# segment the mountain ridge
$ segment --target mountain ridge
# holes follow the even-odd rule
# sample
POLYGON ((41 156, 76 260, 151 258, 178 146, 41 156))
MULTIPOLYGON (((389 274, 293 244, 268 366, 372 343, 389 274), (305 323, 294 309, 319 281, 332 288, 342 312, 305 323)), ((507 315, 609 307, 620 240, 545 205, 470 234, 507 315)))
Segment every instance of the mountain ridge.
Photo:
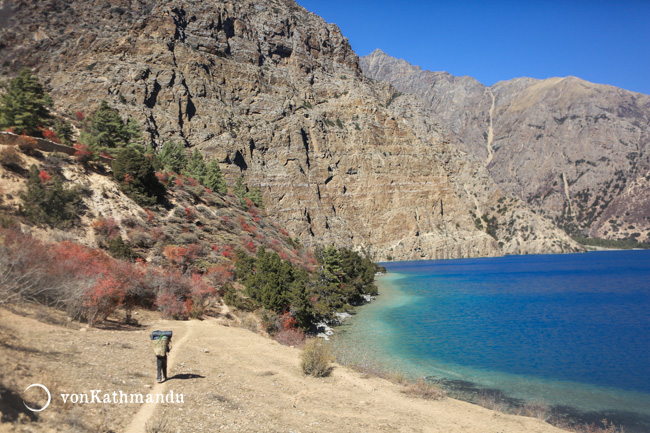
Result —
POLYGON ((55 109, 65 114, 91 109, 104 99, 123 113, 141 121, 148 141, 158 148, 170 138, 199 149, 207 158, 217 160, 230 183, 243 174, 249 186, 260 186, 268 213, 307 245, 332 243, 364 251, 376 259, 429 259, 531 253, 580 251, 580 247, 543 217, 533 213, 519 200, 506 194, 491 180, 478 160, 468 157, 447 140, 445 131, 431 122, 409 117, 411 112, 427 111, 415 98, 395 96, 393 87, 364 78, 359 67, 359 60, 340 30, 291 1, 202 2, 187 0, 161 4, 149 0, 110 2, 103 1, 51 0, 37 4, 19 0, 12 0, 12 26, 2 30, 0 51, 9 61, 8 70, 15 71, 26 64, 36 64, 55 101, 55 109), (47 14, 45 22, 34 18, 47 14))
POLYGON ((482 159, 491 175, 504 190, 517 196, 572 234, 615 239, 631 239, 648 241, 650 225, 646 217, 650 203, 645 197, 650 167, 650 160, 647 150, 650 137, 650 96, 606 85, 591 83, 576 77, 556 77, 543 80, 523 77, 499 82, 487 87, 472 79, 460 78, 425 70, 376 50, 359 61, 364 73, 371 78, 388 82, 401 92, 412 94, 433 110, 431 116, 453 134, 462 149, 482 159), (492 125, 492 139, 487 139, 492 125), (629 200, 617 199, 624 196, 629 200))

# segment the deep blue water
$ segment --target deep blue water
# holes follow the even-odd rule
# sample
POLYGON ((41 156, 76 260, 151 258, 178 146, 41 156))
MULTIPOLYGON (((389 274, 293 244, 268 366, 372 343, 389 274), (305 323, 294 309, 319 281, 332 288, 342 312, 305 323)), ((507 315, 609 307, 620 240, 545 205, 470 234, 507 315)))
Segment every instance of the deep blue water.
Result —
MULTIPOLYGON (((562 255, 512 256, 493 258, 384 263, 390 274, 379 279, 381 295, 378 300, 360 309, 356 317, 343 327, 339 338, 362 347, 385 362, 410 374, 471 383, 480 387, 501 390, 508 396, 526 401, 541 400, 551 405, 568 406, 584 412, 596 412, 623 419, 638 415, 641 420, 650 420, 650 251, 617 251, 562 255)), ((645 421, 635 426, 633 419, 627 430, 636 431, 645 421)))

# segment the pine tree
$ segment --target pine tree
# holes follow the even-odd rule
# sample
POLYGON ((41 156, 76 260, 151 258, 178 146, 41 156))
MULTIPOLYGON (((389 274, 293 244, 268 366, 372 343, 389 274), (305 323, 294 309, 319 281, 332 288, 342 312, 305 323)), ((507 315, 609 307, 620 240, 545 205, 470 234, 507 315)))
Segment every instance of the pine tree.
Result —
POLYGON ((194 150, 189 159, 183 172, 185 176, 193 178, 199 182, 199 183, 204 184, 205 177, 207 173, 207 169, 204 161, 203 156, 198 149, 194 149, 194 150))
POLYGON ((33 75, 29 69, 25 68, 19 74, 19 75, 9 82, 6 93, 0 96, 0 128, 14 128, 14 131, 19 134, 25 133, 34 136, 41 136, 39 127, 44 127, 50 125, 51 121, 51 116, 48 109, 53 105, 51 99, 39 82, 37 77, 33 75))
POLYGON ((207 166, 206 170, 206 174, 204 180, 204 186, 220 193, 221 194, 226 194, 228 189, 224 178, 221 172, 219 164, 216 160, 212 160, 207 166))
POLYGON ((112 164, 113 174, 114 178, 118 183, 123 191, 137 203, 142 206, 149 206, 160 202, 164 199, 165 189, 163 185, 157 179, 151 162, 146 156, 130 147, 126 147, 121 150, 112 164))
POLYGON ((263 209, 264 209, 263 199, 261 191, 259 187, 253 187, 246 193, 246 197, 250 199, 258 208, 263 209))
POLYGON ((54 129, 58 137, 64 145, 72 146, 73 131, 72 127, 69 123, 65 121, 61 121, 57 120, 54 125, 54 129))
POLYGON ((247 185, 243 176, 239 176, 241 177, 237 178, 236 182, 233 188, 233 192, 235 196, 239 198, 240 204, 243 206, 245 203, 246 194, 248 190, 248 189, 247 185))
POLYGON ((159 156, 162 163, 166 170, 175 173, 180 173, 184 170, 187 163, 186 151, 184 146, 180 143, 175 141, 169 141, 164 144, 159 156))
POLYGON ((142 133, 142 129, 138 121, 134 117, 129 117, 129 118, 125 126, 127 132, 129 136, 129 144, 133 144, 140 147, 144 147, 144 142, 142 133))
POLYGON ((119 111, 109 106, 106 101, 102 101, 98 110, 91 118, 89 123, 88 132, 93 138, 90 143, 85 144, 95 145, 101 149, 109 149, 126 146, 130 141, 130 134, 127 126, 120 116, 119 111))
POLYGON ((27 218, 36 223, 44 223, 56 227, 67 227, 77 216, 78 207, 81 201, 78 191, 74 188, 68 188, 63 185, 62 179, 58 176, 50 176, 46 173, 39 170, 36 165, 31 165, 26 185, 28 189, 20 194, 23 201, 23 211, 27 218))

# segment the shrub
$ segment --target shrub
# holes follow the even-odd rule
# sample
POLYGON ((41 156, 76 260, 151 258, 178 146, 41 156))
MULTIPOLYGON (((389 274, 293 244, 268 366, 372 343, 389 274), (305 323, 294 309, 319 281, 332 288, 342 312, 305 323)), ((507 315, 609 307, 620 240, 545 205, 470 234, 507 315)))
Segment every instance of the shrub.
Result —
POLYGON ((109 239, 116 237, 119 233, 119 225, 114 218, 111 217, 107 218, 101 218, 94 221, 91 225, 97 235, 103 236, 109 239))
POLYGON ((48 109, 53 105, 51 99, 39 82, 37 77, 33 75, 29 69, 25 68, 13 79, 9 83, 6 87, 6 92, 0 96, 0 129, 12 127, 17 134, 24 133, 30 135, 41 135, 39 127, 50 125, 51 116, 48 109))
POLYGON ((134 251, 131 246, 124 242, 124 241, 120 235, 118 235, 109 240, 108 245, 108 250, 110 255, 115 258, 120 259, 133 260, 138 256, 134 251))
POLYGON ((281 344, 288 346, 297 347, 301 347, 305 342, 305 335, 303 331, 299 329, 291 328, 293 329, 284 329, 279 332, 275 335, 274 339, 281 344))
POLYGON ((328 376, 331 372, 332 368, 329 364, 333 361, 330 347, 325 340, 317 338, 313 338, 306 340, 304 349, 301 354, 301 368, 304 374, 316 377, 323 377, 328 376))
POLYGON ((22 167, 23 160, 19 152, 15 148, 14 146, 2 146, 2 150, 0 150, 0 164, 8 169, 16 171, 21 169, 22 167))
POLYGON ((24 133, 20 136, 18 143, 18 148, 24 153, 28 155, 35 155, 38 148, 37 142, 35 138, 29 136, 24 133))
POLYGON ((443 398, 446 394, 446 392, 436 384, 431 383, 426 381, 424 378, 419 378, 415 383, 411 383, 407 385, 405 393, 411 396, 425 399, 430 400, 439 400, 443 398))
POLYGON ((47 224, 56 227, 65 227, 70 225, 73 220, 77 217, 78 208, 81 202, 80 196, 77 189, 64 187, 63 183, 60 177, 56 176, 52 178, 45 172, 39 171, 36 165, 32 165, 29 172, 29 176, 27 182, 27 190, 21 193, 23 204, 22 210, 26 217, 35 223, 42 224, 47 224))
POLYGON ((74 157, 79 163, 85 164, 96 158, 95 154, 88 145, 81 143, 75 143, 73 147, 74 147, 75 151, 74 157))

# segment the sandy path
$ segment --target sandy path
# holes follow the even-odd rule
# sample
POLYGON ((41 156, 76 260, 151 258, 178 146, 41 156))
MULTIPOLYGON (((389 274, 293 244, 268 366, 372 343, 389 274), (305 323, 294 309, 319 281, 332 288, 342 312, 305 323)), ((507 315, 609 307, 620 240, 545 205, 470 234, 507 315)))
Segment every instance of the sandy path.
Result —
MULTIPOLYGON (((15 388, 22 391, 31 382, 45 383, 55 396, 59 393, 91 389, 122 390, 126 392, 183 394, 183 402, 136 405, 64 405, 58 397, 40 420, 29 423, 30 431, 64 432, 85 431, 146 432, 148 424, 160 426, 159 432, 332 432, 559 433, 563 431, 535 419, 503 414, 457 400, 427 401, 404 395, 402 386, 377 378, 367 378, 356 372, 336 365, 330 377, 319 379, 303 376, 299 364, 299 350, 287 347, 242 328, 224 326, 214 319, 184 322, 153 320, 139 330, 123 331, 91 329, 85 332, 46 324, 4 312, 0 308, 0 341, 4 338, 7 344, 0 352, 0 365, 16 381, 15 388), (169 359, 167 383, 155 384, 155 365, 148 334, 155 329, 173 330, 175 341, 169 359)), ((23 421, 0 425, 0 430, 25 431, 23 421)))
POLYGON ((427 401, 404 395, 402 387, 378 378, 365 378, 360 374, 342 367, 336 367, 330 377, 319 379, 303 376, 299 366, 299 351, 279 344, 243 329, 222 326, 211 320, 195 323, 192 336, 178 353, 173 374, 186 374, 189 379, 169 381, 169 388, 184 395, 184 404, 161 404, 152 408, 155 420, 165 420, 167 431, 217 432, 386 432, 549 433, 562 431, 536 419, 503 414, 457 400, 427 401))
MULTIPOLYGON (((156 409, 157 403, 144 403, 132 419, 125 431, 127 433, 140 433, 145 431, 147 423, 150 419, 156 409)), ((172 343, 172 349, 169 353, 168 358, 167 371, 169 376, 178 354, 180 353, 183 346, 192 335, 192 331, 195 322, 191 321, 186 322, 177 322, 183 324, 185 329, 183 335, 179 340, 172 343)), ((156 383, 151 390, 151 394, 165 393, 167 382, 162 383, 156 383)))

